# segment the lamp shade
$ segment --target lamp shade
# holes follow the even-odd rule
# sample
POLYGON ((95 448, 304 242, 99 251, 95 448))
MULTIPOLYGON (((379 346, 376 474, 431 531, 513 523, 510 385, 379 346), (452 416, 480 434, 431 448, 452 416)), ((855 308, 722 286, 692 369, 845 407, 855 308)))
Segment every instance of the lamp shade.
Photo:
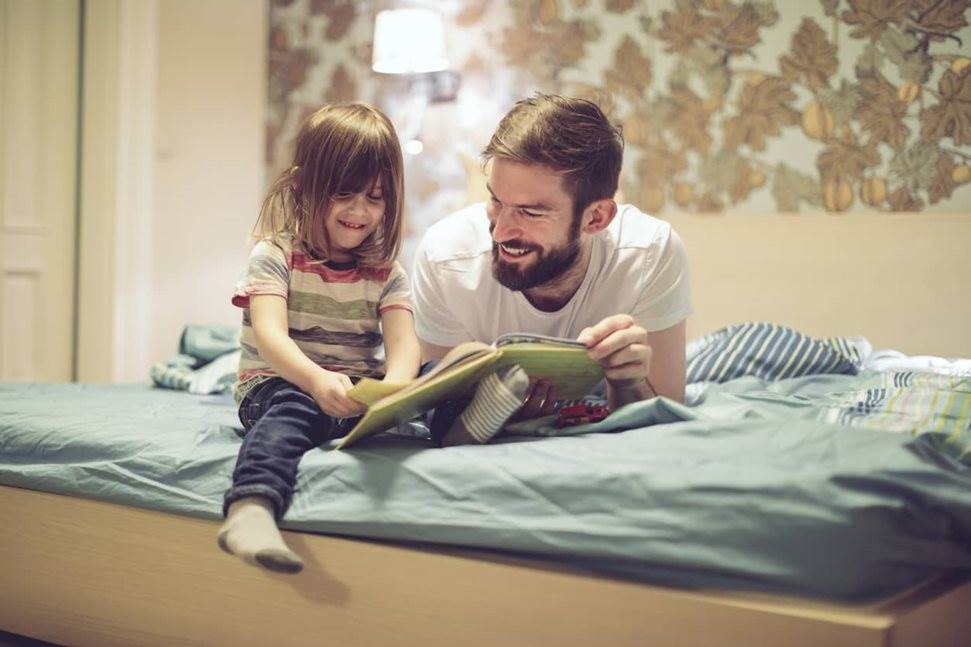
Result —
POLYGON ((448 62, 446 52, 444 26, 441 16, 432 10, 419 8, 385 10, 378 13, 375 20, 372 67, 375 72, 394 74, 406 74, 432 72, 448 69, 448 62))

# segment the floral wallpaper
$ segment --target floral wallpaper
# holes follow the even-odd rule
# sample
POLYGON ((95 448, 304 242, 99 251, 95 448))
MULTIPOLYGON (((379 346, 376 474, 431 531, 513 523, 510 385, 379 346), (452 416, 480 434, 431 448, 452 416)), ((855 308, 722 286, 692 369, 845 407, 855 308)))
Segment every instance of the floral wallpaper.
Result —
POLYGON ((273 0, 270 11, 269 116, 267 127, 267 164, 271 175, 285 165, 290 143, 301 118, 323 102, 361 99, 388 111, 404 141, 420 140, 422 152, 407 156, 408 205, 411 227, 419 229, 482 194, 476 156, 512 102, 537 90, 595 98, 623 128, 627 144, 622 182, 623 198, 652 213, 718 212, 971 211, 971 0, 676 0, 651 2, 630 0, 471 0, 356 2, 341 0, 273 0), (428 102, 423 80, 376 74, 370 70, 372 28, 375 12, 395 6, 427 6, 444 14, 452 66, 462 81, 454 101, 428 102))

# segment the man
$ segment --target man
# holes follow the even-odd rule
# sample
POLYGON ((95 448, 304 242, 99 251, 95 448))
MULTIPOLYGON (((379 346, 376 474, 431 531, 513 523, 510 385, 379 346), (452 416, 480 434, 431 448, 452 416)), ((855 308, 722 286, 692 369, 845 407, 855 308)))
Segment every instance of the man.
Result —
MULTIPOLYGON (((452 347, 468 339, 491 343, 499 334, 524 332, 574 338, 587 344, 589 355, 604 368, 609 404, 614 407, 660 395, 682 402, 685 388, 685 321, 691 310, 687 258, 679 238, 667 223, 615 202, 624 144, 620 133, 593 102, 539 94, 518 103, 502 120, 482 156, 488 166, 489 202, 465 208, 429 227, 417 251, 413 278, 417 330, 425 360, 438 360, 452 347)), ((549 414, 556 399, 547 383, 529 384, 520 417, 549 414)))

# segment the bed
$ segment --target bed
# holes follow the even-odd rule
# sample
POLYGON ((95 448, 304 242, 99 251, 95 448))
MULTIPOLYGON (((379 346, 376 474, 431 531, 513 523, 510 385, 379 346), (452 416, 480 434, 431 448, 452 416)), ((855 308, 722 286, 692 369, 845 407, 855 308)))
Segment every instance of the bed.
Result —
MULTIPOLYGON (((348 643, 425 640, 494 642, 498 636, 529 643, 610 636, 610 643, 640 642, 646 637, 731 635, 741 642, 779 621, 794 636, 798 624, 824 628, 825 644, 856 644, 869 631, 878 642, 900 634, 899 623, 930 606, 967 603, 971 584, 960 576, 971 571, 971 377, 960 372, 864 371, 856 375, 816 374, 770 381, 751 376, 693 386, 694 407, 657 399, 620 410, 603 422, 557 431, 543 427, 489 446, 436 449, 422 438, 386 434, 353 450, 316 450, 303 461, 297 495, 285 522, 296 548, 311 559, 307 573, 294 578, 268 575, 218 553, 213 537, 239 440, 232 402, 227 396, 201 396, 142 385, 10 384, 0 386, 1 513, 17 522, 3 537, 3 628, 63 643, 181 642, 202 636, 210 644, 243 638, 258 645, 253 605, 266 617, 266 631, 301 642, 313 626, 346 633, 348 643), (691 621, 692 605, 719 608, 724 620, 691 621), (655 595, 683 612, 652 619, 655 595), (775 619, 741 623, 731 608, 775 619)), ((942 616, 940 632, 961 619, 942 616)), ((742 326, 727 337, 737 340, 748 330, 742 326)))
MULTIPOLYGON (((331 639, 341 644, 615 644, 958 645, 971 633, 971 470, 968 457, 971 392, 965 363, 859 352, 857 372, 792 375, 771 380, 744 374, 723 382, 696 382, 690 408, 661 400, 631 406, 599 424, 550 438, 544 428, 482 448, 433 449, 422 438, 387 435, 342 452, 316 451, 304 460, 299 494, 285 523, 287 539, 309 566, 295 578, 246 567, 215 548, 219 501, 240 439, 229 399, 130 385, 0 385, 0 512, 9 524, 0 537, 0 630, 64 644, 303 644, 331 639)), ((690 225, 679 226, 690 249, 701 246, 690 225)), ((964 355, 961 337, 937 336, 964 355)), ((739 328, 722 339, 741 339, 739 328)))

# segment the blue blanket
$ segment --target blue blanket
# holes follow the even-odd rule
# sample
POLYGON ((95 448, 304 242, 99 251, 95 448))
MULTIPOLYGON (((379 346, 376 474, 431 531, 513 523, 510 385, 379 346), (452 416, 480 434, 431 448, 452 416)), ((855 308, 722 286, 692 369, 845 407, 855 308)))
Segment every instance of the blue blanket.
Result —
MULTIPOLYGON (((298 491, 283 526, 305 531, 462 545, 517 553, 670 585, 759 589, 853 600, 895 592, 942 568, 971 569, 971 474, 966 455, 970 390, 967 379, 911 386, 936 392, 936 397, 887 397, 864 417, 839 414, 861 409, 858 399, 887 381, 885 374, 811 376, 771 383, 749 377, 710 386, 700 404, 690 408, 661 399, 628 406, 580 435, 543 438, 507 437, 487 446, 438 449, 416 439, 380 435, 344 452, 325 447, 308 453, 301 464, 298 491), (929 403, 922 413, 910 407, 919 401, 929 403)), ((0 384, 0 483, 94 498, 216 519, 240 443, 233 404, 228 396, 201 396, 138 385, 114 386, 0 384)))

